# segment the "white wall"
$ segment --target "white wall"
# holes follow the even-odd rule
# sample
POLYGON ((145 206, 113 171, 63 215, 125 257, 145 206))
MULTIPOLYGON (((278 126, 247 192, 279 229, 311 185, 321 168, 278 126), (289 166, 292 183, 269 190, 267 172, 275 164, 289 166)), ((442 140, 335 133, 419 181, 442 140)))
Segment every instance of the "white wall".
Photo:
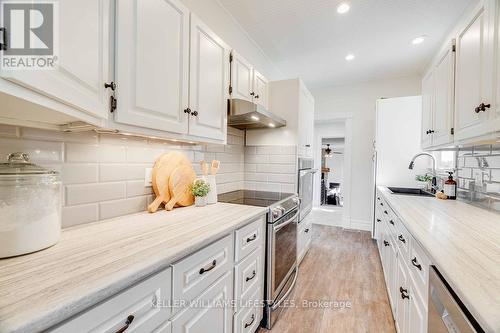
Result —
POLYGON ((217 34, 232 48, 242 55, 259 71, 270 80, 284 79, 283 75, 275 66, 272 62, 265 54, 260 47, 247 33, 227 10, 220 4, 218 0, 182 0, 183 3, 217 34))
POLYGON ((420 95, 421 77, 409 77, 407 78, 391 79, 387 80, 361 83, 353 85, 324 87, 312 91, 316 101, 315 116, 315 122, 331 119, 338 119, 350 117, 352 125, 352 161, 351 170, 344 170, 344 177, 351 173, 351 207, 349 207, 351 221, 350 225, 369 230, 371 226, 371 201, 373 193, 373 167, 372 162, 373 144, 375 132, 375 118, 376 100, 383 97, 395 97, 420 95))
POLYGON ((334 154, 330 157, 327 157, 325 161, 326 167, 330 168, 330 172, 328 174, 328 183, 342 183, 343 177, 343 168, 344 158, 343 154, 334 154))

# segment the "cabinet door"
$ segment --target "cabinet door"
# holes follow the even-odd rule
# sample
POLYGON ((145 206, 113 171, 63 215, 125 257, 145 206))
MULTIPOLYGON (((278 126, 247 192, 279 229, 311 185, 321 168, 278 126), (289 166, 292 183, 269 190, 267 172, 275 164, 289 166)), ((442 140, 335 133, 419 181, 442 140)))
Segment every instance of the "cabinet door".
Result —
POLYGON ((102 118, 106 118, 108 113, 108 93, 104 87, 104 83, 109 80, 109 67, 110 57, 109 53, 110 37, 110 0, 91 0, 83 1, 71 0, 58 2, 59 10, 57 21, 59 25, 59 45, 58 66, 53 70, 5 70, 0 73, 2 77, 91 115, 102 118))
POLYGON ((193 14, 191 14, 190 86, 189 97, 189 104, 191 111, 191 116, 189 119, 189 134, 206 138, 221 140, 225 140, 226 136, 227 120, 227 104, 229 84, 229 47, 202 22, 193 14))
POLYGON ((184 111, 188 105, 189 34, 189 11, 177 0, 121 0, 116 2, 117 9, 116 40, 116 55, 117 109, 115 113, 115 121, 136 126, 179 133, 188 133, 188 116, 184 111))
POLYGON ((248 101, 252 101, 254 93, 253 90, 253 67, 242 57, 233 51, 232 53, 231 70, 231 85, 232 89, 231 96, 233 98, 243 99, 248 101))
POLYGON ((298 131, 298 153, 300 157, 313 157, 312 148, 314 128, 314 99, 301 82, 300 86, 299 99, 298 131))
POLYGON ((427 333, 427 312, 424 303, 419 296, 412 292, 411 297, 409 301, 408 318, 408 330, 406 330, 410 333, 427 333))
POLYGON ((456 87, 455 137, 459 140, 483 135, 488 133, 488 115, 494 111, 487 108, 483 111, 475 111, 481 103, 492 104, 493 76, 493 48, 494 12, 495 0, 483 0, 457 36, 456 87))
POLYGON ((254 92, 253 100, 255 103, 260 105, 266 109, 268 109, 268 80, 259 72, 255 70, 253 72, 253 94, 254 92))
POLYGON ((434 73, 432 70, 426 75, 425 75, 422 81, 422 115, 421 138, 421 145, 424 150, 432 145, 432 136, 430 132, 432 130, 433 126, 432 120, 433 116, 434 100, 434 73))
POLYGON ((220 305, 232 297, 232 274, 229 272, 211 286, 194 302, 192 307, 186 309, 172 319, 172 333, 195 333, 208 332, 227 333, 231 332, 232 314, 232 309, 230 305, 224 307, 220 305))
POLYGON ((397 259, 397 275, 395 287, 396 309, 395 322, 398 333, 404 333, 408 332, 407 325, 408 327, 408 312, 410 300, 410 292, 408 271, 401 257, 397 259))

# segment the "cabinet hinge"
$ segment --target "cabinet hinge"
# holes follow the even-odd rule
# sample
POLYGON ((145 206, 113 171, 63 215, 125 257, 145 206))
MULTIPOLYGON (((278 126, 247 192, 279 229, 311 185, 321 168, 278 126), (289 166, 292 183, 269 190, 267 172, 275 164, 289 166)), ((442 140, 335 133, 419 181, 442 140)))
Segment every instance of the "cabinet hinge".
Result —
POLYGON ((229 94, 231 95, 233 90, 232 86, 229 86, 229 94))
POLYGON ((454 135, 454 128, 451 128, 450 133, 452 135, 454 135))
POLYGON ((110 96, 110 112, 112 113, 116 110, 117 106, 117 100, 114 96, 110 96))
POLYGON ((231 52, 229 58, 230 64, 233 60, 233 55, 231 52))
POLYGON ((4 27, 0 28, 0 50, 7 50, 7 32, 6 28, 2 28, 4 27))

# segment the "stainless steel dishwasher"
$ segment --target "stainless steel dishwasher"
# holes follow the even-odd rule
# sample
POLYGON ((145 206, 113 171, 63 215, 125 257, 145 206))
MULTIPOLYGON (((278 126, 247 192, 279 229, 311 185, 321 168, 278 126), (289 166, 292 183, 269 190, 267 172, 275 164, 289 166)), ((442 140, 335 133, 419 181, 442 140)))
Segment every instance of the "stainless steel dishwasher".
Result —
POLYGON ((428 333, 469 333, 484 332, 458 297, 450 287, 436 268, 431 266, 429 277, 430 283, 429 291, 428 314, 428 333))

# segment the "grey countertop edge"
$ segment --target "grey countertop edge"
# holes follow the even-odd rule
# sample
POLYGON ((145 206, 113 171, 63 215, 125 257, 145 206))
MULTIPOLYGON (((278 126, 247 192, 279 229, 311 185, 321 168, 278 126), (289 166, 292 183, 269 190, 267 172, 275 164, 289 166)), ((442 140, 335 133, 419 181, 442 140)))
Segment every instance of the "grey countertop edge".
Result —
MULTIPOLYGON (((165 269, 177 261, 220 239, 253 220, 258 217, 266 214, 268 208, 260 207, 255 207, 256 209, 260 208, 260 211, 249 217, 234 224, 219 232, 197 242, 197 243, 154 262, 145 263, 138 267, 136 266, 129 269, 129 273, 119 275, 123 277, 114 279, 109 283, 101 288, 91 291, 87 294, 76 301, 66 304, 61 304, 60 307, 54 308, 47 312, 41 313, 37 318, 30 318, 30 321, 21 326, 10 326, 9 321, 0 317, 0 333, 19 333, 46 332, 46 330, 62 324, 83 311, 102 302, 111 297, 132 286, 165 269)), ((122 218, 129 218, 136 214, 138 216, 144 213, 138 213, 101 221, 95 223, 111 223, 122 218)), ((84 226, 76 226, 75 228, 86 227, 84 226)))

